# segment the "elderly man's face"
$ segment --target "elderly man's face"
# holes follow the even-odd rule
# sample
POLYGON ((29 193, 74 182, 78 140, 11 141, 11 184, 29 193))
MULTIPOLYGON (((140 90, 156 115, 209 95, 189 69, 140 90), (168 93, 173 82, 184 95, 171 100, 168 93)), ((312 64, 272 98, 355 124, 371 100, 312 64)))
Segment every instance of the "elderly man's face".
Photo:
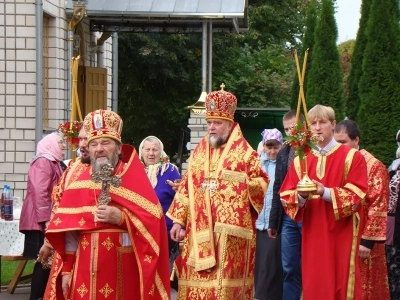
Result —
POLYGON ((110 164, 114 167, 118 164, 118 157, 121 152, 121 145, 118 145, 116 141, 110 138, 98 138, 91 141, 90 142, 88 147, 89 151, 90 160, 93 170, 94 171, 98 171, 102 166, 106 164, 110 164))
POLYGON ((209 135, 209 142, 211 146, 211 147, 218 148, 222 146, 228 140, 232 126, 233 123, 231 121, 219 119, 208 119, 207 122, 207 127, 209 135))

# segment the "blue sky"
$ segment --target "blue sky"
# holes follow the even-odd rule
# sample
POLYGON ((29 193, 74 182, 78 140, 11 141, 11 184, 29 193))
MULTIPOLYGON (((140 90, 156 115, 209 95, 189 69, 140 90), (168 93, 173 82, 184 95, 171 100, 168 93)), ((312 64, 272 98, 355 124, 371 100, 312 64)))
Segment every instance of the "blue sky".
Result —
POLYGON ((361 0, 336 0, 336 12, 335 16, 338 28, 338 43, 340 43, 352 39, 356 38, 359 22, 360 14, 361 0))

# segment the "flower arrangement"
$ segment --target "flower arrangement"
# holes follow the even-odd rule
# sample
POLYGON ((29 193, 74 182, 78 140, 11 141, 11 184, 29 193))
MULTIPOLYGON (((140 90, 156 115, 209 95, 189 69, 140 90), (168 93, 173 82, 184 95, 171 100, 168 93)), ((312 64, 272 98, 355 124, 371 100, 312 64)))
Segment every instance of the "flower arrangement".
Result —
POLYGON ((286 142, 284 143, 288 144, 296 150, 299 157, 302 160, 310 153, 312 149, 318 150, 316 144, 319 140, 318 136, 312 133, 310 129, 308 129, 306 123, 302 122, 298 122, 298 123, 293 125, 289 132, 289 135, 285 137, 286 142))
POLYGON ((79 140, 78 136, 82 126, 81 122, 78 121, 74 121, 70 122, 68 121, 59 125, 58 130, 65 136, 67 141, 72 144, 75 145, 79 144, 79 140))

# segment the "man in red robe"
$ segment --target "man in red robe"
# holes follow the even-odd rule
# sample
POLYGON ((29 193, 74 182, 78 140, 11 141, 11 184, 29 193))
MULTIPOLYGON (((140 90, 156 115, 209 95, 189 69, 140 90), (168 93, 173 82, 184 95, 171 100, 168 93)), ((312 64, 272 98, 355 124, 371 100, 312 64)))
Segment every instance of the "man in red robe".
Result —
MULTIPOLYGON (((363 202, 364 216, 363 228, 361 231, 361 240, 359 248, 359 258, 361 278, 361 283, 363 290, 363 300, 376 300, 374 299, 386 300, 390 299, 387 270, 385 246, 387 222, 387 215, 389 196, 389 175, 385 165, 366 150, 363 149, 359 151, 364 157, 367 163, 368 181, 368 192, 363 202)), ((359 149, 360 135, 360 130, 356 123, 350 120, 343 120, 336 125, 335 130, 334 137, 337 142, 344 144, 355 149, 359 149)))
POLYGON ((340 300, 351 299, 360 300, 362 296, 361 284, 357 257, 358 253, 360 222, 362 218, 362 206, 361 202, 367 190, 367 170, 365 160, 359 151, 337 143, 332 136, 336 124, 334 111, 331 107, 317 105, 308 112, 311 131, 319 137, 318 147, 319 151, 313 150, 306 158, 308 175, 316 185, 316 191, 310 192, 298 191, 297 186, 304 174, 299 157, 295 158, 281 187, 280 194, 286 212, 292 219, 303 222, 302 233, 302 272, 303 300, 340 300))
POLYGON ((183 177, 173 202, 167 214, 174 222, 171 232, 171 238, 176 241, 180 239, 179 234, 182 227, 186 227, 181 256, 177 261, 178 280, 178 299, 206 300, 221 299, 252 299, 255 255, 255 221, 263 205, 264 197, 268 182, 268 177, 262 169, 258 155, 247 142, 243 136, 238 124, 233 122, 233 118, 237 101, 234 95, 223 90, 209 93, 206 99, 206 115, 208 135, 202 139, 191 155, 187 172, 183 177))
POLYGON ((53 271, 46 290, 45 299, 59 299, 60 287, 64 297, 68 299, 144 299, 166 299, 170 298, 169 285, 168 243, 165 234, 165 222, 161 207, 135 150, 131 146, 130 153, 124 152, 124 162, 119 157, 122 151, 121 140, 122 120, 115 112, 104 110, 97 110, 85 116, 84 127, 88 135, 88 148, 91 164, 73 181, 65 187, 58 206, 51 220, 45 236, 54 248, 59 259, 55 259, 52 267, 53 271), (105 173, 105 167, 111 167, 110 173, 105 173))

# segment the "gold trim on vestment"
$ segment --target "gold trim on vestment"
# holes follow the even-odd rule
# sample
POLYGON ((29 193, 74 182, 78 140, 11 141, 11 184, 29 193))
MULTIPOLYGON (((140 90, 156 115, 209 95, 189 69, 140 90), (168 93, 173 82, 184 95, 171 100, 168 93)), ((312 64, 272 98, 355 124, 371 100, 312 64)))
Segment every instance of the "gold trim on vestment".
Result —
POLYGON ((156 271, 155 281, 156 287, 158 291, 161 296, 161 299, 169 299, 170 297, 170 295, 168 295, 160 277, 158 271, 156 271))
POLYGON ((129 253, 133 253, 133 249, 132 245, 128 245, 130 246, 122 246, 117 248, 117 265, 118 263, 117 270, 117 281, 118 285, 116 293, 116 299, 123 299, 124 294, 120 294, 123 293, 124 289, 123 282, 124 284, 123 271, 123 255, 129 253))
POLYGON ((368 211, 368 215, 373 216, 387 217, 387 212, 382 212, 372 211, 368 211))
POLYGON ((360 218, 358 213, 354 213, 352 216, 353 226, 353 234, 350 259, 349 272, 347 291, 347 300, 351 300, 354 299, 355 279, 355 268, 356 262, 357 256, 356 258, 357 250, 359 225, 360 221, 360 218))
MULTIPOLYGON (((198 280, 193 280, 179 279, 179 285, 180 287, 187 286, 193 287, 208 288, 218 288, 219 282, 220 282, 219 278, 217 279, 204 281, 198 280)), ((224 287, 237 287, 242 285, 244 280, 245 282, 245 286, 250 286, 254 284, 254 278, 252 277, 248 277, 244 279, 243 278, 237 279, 222 279, 220 284, 224 287)))
POLYGON ((330 193, 332 201, 333 208, 335 219, 335 220, 339 220, 340 218, 340 217, 338 209, 336 196, 335 191, 333 188, 329 188, 330 193))
MULTIPOLYGON (((297 155, 294 159, 294 167, 297 175, 299 179, 302 178, 302 167, 300 161, 300 159, 297 155)), ((306 159, 306 158, 307 157, 303 158, 306 159)))
POLYGON ((372 237, 368 235, 369 236, 362 235, 361 238, 363 239, 377 241, 386 241, 386 237, 372 237))
POLYGON ((346 182, 349 171, 351 167, 352 162, 355 154, 357 150, 353 148, 351 148, 346 157, 345 162, 344 168, 343 181, 343 185, 346 182))
POLYGON ((253 233, 252 229, 245 229, 242 227, 234 225, 222 223, 220 222, 215 222, 214 228, 214 232, 219 233, 225 233, 228 235, 230 235, 246 239, 252 239, 253 237, 253 233))
POLYGON ((346 183, 344 187, 353 192, 359 197, 362 199, 367 195, 359 188, 353 184, 351 183, 346 183))
POLYGON ((245 183, 247 178, 247 174, 236 171, 226 170, 222 170, 221 173, 221 179, 229 181, 236 181, 241 183, 245 183))
POLYGON ((281 198, 282 197, 289 195, 291 195, 293 192, 293 190, 287 190, 280 193, 281 198))
MULTIPOLYGON (((159 219, 162 217, 162 209, 159 203, 155 204, 145 198, 141 196, 136 193, 129 190, 127 188, 121 187, 116 188, 111 186, 110 189, 110 193, 121 197, 128 201, 132 202, 150 213, 159 219)), ((76 181, 70 184, 65 190, 74 189, 101 189, 101 183, 95 183, 90 180, 79 180, 81 181, 76 181)))
MULTIPOLYGON (((90 235, 91 237, 91 242, 92 247, 90 247, 92 262, 91 266, 92 268, 91 272, 94 272, 90 275, 97 273, 98 268, 99 252, 98 254, 99 248, 98 246, 99 242, 99 233, 94 233, 90 235), (95 247, 92 246, 95 245, 95 247)), ((97 285, 97 280, 96 276, 90 276, 91 280, 91 286, 90 284, 91 289, 91 293, 92 295, 91 299, 96 299, 97 285)))
POLYGON ((82 231, 81 232, 80 234, 93 233, 102 233, 106 232, 117 233, 127 233, 127 230, 121 229, 102 229, 98 230, 94 230, 82 231))
MULTIPOLYGON (((140 232, 150 245, 158 257, 159 255, 160 250, 159 246, 155 241, 153 237, 148 231, 147 229, 139 219, 132 213, 128 210, 124 209, 123 211, 126 213, 138 231, 140 232)), ((132 242, 133 241, 133 237, 131 237, 132 242)))
MULTIPOLYGON (((134 256, 138 267, 139 275, 139 285, 140 289, 141 299, 144 299, 144 287, 143 274, 142 263, 139 259, 139 257, 138 252, 134 243, 134 242, 133 242, 131 246, 132 246, 132 249, 135 255, 134 256)), ((135 241, 131 233, 133 232, 130 222, 126 222, 127 228, 129 235, 130 240, 132 241, 135 241)))

